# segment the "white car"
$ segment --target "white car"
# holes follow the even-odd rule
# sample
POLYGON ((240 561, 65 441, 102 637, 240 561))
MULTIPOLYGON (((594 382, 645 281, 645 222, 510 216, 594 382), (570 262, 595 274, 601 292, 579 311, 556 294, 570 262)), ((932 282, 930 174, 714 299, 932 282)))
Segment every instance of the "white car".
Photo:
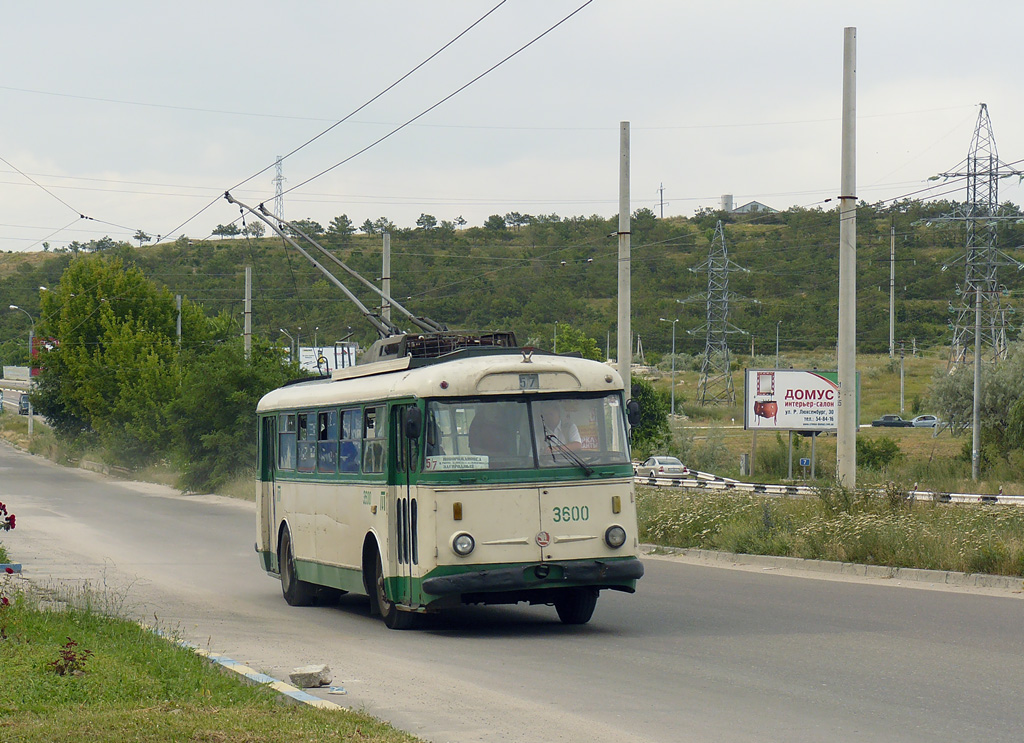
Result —
POLYGON ((911 424, 914 427, 936 427, 939 423, 939 419, 933 415, 920 415, 912 419, 911 424))
POLYGON ((679 459, 669 456, 651 456, 636 468, 636 475, 640 477, 655 478, 681 478, 688 474, 689 470, 679 459))

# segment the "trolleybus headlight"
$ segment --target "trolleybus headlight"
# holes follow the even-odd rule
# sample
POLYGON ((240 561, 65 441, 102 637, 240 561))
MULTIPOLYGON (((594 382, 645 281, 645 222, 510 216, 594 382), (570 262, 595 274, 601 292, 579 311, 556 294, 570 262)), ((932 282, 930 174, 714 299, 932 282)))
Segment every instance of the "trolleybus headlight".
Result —
POLYGON ((451 544, 454 552, 461 556, 469 555, 475 548, 475 540, 469 533, 459 533, 453 537, 451 544))
POLYGON ((623 527, 616 525, 607 528, 604 536, 605 540, 609 547, 614 548, 619 548, 626 542, 626 533, 623 527))

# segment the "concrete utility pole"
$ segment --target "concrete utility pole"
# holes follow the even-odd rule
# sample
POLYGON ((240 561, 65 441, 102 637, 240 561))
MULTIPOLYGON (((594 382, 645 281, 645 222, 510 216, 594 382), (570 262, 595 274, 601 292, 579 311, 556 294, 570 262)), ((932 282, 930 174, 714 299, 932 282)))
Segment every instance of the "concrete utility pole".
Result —
POLYGON ((619 152, 619 213, 618 236, 618 307, 617 340, 618 369, 623 381, 626 399, 631 398, 631 298, 630 217, 630 123, 624 120, 620 123, 619 152))
POLYGON ((851 490, 856 489, 856 436, 858 427, 856 404, 856 131, 856 27, 846 27, 844 32, 843 99, 841 161, 839 293, 838 344, 838 371, 839 393, 837 416, 837 479, 840 485, 851 490))
POLYGON ((891 217, 890 238, 891 236, 890 255, 890 295, 889 318, 889 354, 891 359, 894 358, 894 297, 895 275, 895 234, 894 217, 891 217))
POLYGON ((245 266, 245 289, 244 312, 244 354, 246 359, 249 359, 251 355, 251 344, 252 334, 251 330, 252 312, 252 266, 245 266))

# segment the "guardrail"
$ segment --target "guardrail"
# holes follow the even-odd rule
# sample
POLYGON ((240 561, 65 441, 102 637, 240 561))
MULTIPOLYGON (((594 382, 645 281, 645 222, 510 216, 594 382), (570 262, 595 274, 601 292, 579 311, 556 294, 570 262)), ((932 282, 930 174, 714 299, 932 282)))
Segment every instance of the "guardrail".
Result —
MULTIPOLYGON (((815 496, 815 488, 810 486, 775 484, 748 483, 712 475, 708 473, 691 472, 692 477, 676 478, 663 478, 635 477, 636 484, 660 487, 677 487, 682 489, 734 491, 748 492, 772 496, 809 498, 815 496)), ((1024 506, 1024 495, 998 495, 942 492, 922 490, 907 491, 908 497, 913 500, 930 501, 945 503, 980 503, 1024 506)))

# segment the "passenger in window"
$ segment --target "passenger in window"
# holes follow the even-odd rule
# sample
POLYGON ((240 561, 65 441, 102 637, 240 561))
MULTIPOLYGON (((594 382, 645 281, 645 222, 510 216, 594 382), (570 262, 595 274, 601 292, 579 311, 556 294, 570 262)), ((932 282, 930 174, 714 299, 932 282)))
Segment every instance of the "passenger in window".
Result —
POLYGON ((506 424, 500 419, 500 412, 490 405, 479 407, 469 427, 468 437, 471 453, 478 455, 497 456, 507 456, 513 453, 511 446, 510 433, 506 424))
POLYGON ((561 404, 557 403, 546 408, 542 415, 543 434, 545 441, 548 435, 555 437, 556 443, 560 443, 570 450, 577 451, 582 450, 582 439, 578 427, 572 422, 568 408, 563 410, 561 404))

